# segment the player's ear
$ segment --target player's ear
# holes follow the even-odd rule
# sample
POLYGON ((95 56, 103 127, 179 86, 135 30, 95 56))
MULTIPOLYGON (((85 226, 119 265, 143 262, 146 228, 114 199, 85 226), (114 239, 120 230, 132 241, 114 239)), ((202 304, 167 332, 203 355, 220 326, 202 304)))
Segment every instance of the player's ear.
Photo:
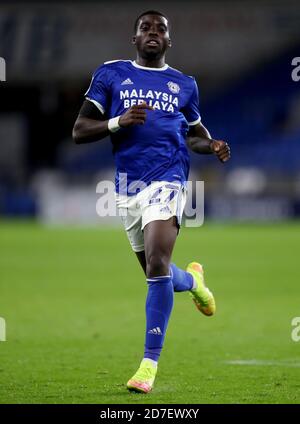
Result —
POLYGON ((132 44, 135 45, 136 43, 136 36, 133 36, 132 39, 132 44))
POLYGON ((168 40, 168 47, 172 47, 172 42, 170 38, 168 40))

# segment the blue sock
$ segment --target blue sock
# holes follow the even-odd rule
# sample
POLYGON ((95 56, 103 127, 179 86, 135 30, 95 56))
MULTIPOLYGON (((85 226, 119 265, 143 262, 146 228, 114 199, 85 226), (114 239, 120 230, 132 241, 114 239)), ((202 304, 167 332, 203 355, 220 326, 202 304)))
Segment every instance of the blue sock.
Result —
POLYGON ((146 302, 146 333, 144 358, 148 358, 153 360, 158 361, 163 345, 169 319, 173 305, 173 286, 171 276, 163 276, 161 277, 153 277, 147 279, 148 287, 148 292, 146 302))
POLYGON ((175 293, 176 292, 190 291, 193 286, 193 276, 189 273, 179 268, 174 264, 172 262, 170 269, 173 284, 175 293))

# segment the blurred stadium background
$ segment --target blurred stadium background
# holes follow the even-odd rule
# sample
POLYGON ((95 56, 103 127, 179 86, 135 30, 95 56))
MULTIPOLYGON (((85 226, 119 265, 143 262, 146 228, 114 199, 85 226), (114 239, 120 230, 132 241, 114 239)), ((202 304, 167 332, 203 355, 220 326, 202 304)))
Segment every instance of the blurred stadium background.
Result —
POLYGON ((0 315, 7 321, 7 343, 0 343, 0 403, 86 403, 282 403, 299 403, 299 344, 291 339, 291 319, 299 315, 299 277, 300 153, 300 83, 292 80, 292 59, 300 56, 300 3, 296 1, 158 1, 16 2, 0 2, 0 56, 6 60, 6 82, 0 82, 0 315), (101 218, 96 215, 97 182, 114 179, 114 164, 109 140, 76 147, 71 138, 72 128, 94 69, 105 60, 135 58, 135 53, 130 43, 135 17, 147 9, 157 9, 168 15, 172 24, 173 47, 166 58, 170 65, 196 77, 200 88, 202 120, 214 137, 227 140, 232 148, 232 159, 224 166, 213 157, 192 155, 191 180, 205 180, 205 225, 199 229, 182 228, 173 259, 182 267, 197 255, 205 265, 209 283, 216 294, 219 313, 212 320, 199 317, 191 306, 187 295, 177 295, 155 392, 148 398, 132 397, 125 392, 124 385, 140 360, 143 341, 145 283, 118 219, 101 218))
POLYGON ((113 177, 113 160, 109 140, 84 146, 75 146, 71 139, 71 131, 92 73, 99 64, 115 58, 135 58, 135 53, 130 41, 134 19, 140 11, 156 6, 171 18, 173 46, 167 57, 168 64, 196 77, 200 88, 202 118, 214 137, 228 140, 232 147, 232 160, 225 166, 221 166, 214 158, 192 155, 191 179, 205 180, 206 219, 277 220, 293 218, 300 214, 300 85, 291 79, 292 59, 299 55, 300 43, 299 27, 300 7, 298 2, 259 1, 231 2, 206 1, 200 2, 144 2, 142 6, 137 2, 116 3, 95 1, 82 3, 74 2, 18 4, 2 2, 0 12, 0 54, 7 62, 7 81, 1 83, 0 122, 1 153, 0 158, 0 215, 7 217, 33 217, 50 223, 105 223, 95 214, 96 182, 113 177))

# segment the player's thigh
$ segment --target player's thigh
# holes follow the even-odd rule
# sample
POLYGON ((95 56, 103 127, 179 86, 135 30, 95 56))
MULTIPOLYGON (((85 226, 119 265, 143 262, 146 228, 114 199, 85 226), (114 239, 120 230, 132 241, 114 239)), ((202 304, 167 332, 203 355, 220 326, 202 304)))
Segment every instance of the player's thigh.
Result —
POLYGON ((176 216, 173 216, 167 220, 157 220, 149 222, 144 228, 144 235, 145 255, 146 263, 149 263, 153 257, 157 257, 166 262, 170 262, 172 253, 178 232, 177 220, 176 216))
POLYGON ((186 193, 184 187, 177 183, 171 183, 162 181, 153 183, 140 194, 142 213, 142 228, 144 232, 144 240, 146 261, 149 265, 149 259, 158 256, 166 260, 170 260, 175 241, 177 236, 182 216, 186 198, 186 193))

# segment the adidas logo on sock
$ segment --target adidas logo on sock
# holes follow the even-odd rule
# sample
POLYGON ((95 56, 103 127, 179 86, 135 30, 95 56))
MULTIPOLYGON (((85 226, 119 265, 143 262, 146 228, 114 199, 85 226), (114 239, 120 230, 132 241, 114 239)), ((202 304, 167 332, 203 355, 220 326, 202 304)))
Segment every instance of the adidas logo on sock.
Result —
POLYGON ((121 85, 126 85, 135 84, 130 80, 132 79, 128 78, 122 82, 121 85))
POLYGON ((157 328, 154 328, 148 331, 148 334, 161 335, 162 335, 161 329, 159 327, 155 327, 157 328))

